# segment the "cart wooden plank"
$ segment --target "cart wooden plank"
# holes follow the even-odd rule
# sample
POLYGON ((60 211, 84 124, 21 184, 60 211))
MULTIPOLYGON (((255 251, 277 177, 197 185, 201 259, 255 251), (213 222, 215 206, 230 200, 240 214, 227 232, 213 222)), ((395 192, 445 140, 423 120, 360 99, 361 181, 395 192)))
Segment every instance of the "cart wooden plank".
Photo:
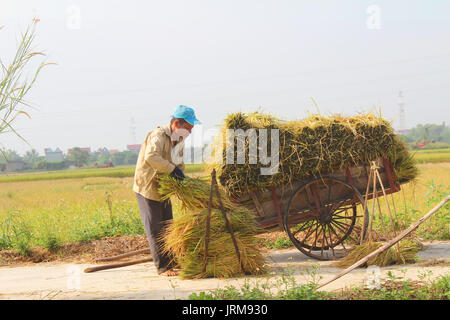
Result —
MULTIPOLYGON (((256 193, 246 195, 237 200, 242 204, 258 213, 257 221, 260 227, 270 229, 276 227, 281 228, 280 219, 276 203, 278 201, 280 213, 284 214, 287 205, 294 192, 307 181, 296 181, 288 184, 275 187, 274 190, 270 189, 263 191, 259 191, 255 200, 256 193), (273 200, 275 196, 277 201, 273 200)), ((323 176, 335 178, 348 182, 352 185, 364 196, 368 180, 370 166, 368 165, 341 168, 323 176)), ((378 166, 380 167, 379 172, 387 194, 400 191, 400 185, 393 174, 392 165, 384 159, 380 159, 376 161, 378 166)), ((340 189, 336 186, 326 186, 317 191, 319 198, 326 198, 326 195, 332 190, 331 202, 346 201, 344 200, 352 201, 352 196, 348 193, 348 189, 340 189)), ((298 210, 303 210, 313 203, 312 194, 310 199, 302 198, 296 198, 295 203, 291 203, 291 208, 298 210)), ((379 196, 382 196, 381 187, 379 191, 379 196)), ((311 176, 308 180, 315 177, 311 176)))

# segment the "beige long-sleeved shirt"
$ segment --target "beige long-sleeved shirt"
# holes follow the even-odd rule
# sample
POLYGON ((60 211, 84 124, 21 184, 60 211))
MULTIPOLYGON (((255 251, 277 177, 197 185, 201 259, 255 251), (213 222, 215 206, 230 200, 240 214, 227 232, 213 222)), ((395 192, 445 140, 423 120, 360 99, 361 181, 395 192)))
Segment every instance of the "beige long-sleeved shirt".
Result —
MULTIPOLYGON (((148 199, 156 201, 162 201, 158 189, 159 185, 158 180, 161 174, 170 174, 174 169, 176 165, 172 161, 172 150, 176 144, 171 139, 171 132, 170 125, 158 127, 148 133, 141 147, 136 165, 133 188, 133 191, 138 193, 148 199)), ((182 162, 177 166, 184 171, 184 163, 182 162)), ((181 148, 179 155, 183 159, 183 148, 181 148)))

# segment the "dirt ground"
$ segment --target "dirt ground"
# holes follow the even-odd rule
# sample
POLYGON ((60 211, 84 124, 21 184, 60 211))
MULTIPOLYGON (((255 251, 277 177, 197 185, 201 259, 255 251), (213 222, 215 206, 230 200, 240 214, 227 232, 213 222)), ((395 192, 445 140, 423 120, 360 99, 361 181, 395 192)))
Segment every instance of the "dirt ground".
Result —
MULTIPOLYGON (((115 269, 106 270, 93 273, 83 273, 84 268, 96 265, 92 263, 93 255, 78 255, 79 260, 57 259, 47 262, 34 263, 30 261, 24 261, 0 267, 0 299, 187 299, 190 293, 222 288, 231 285, 239 286, 247 282, 253 283, 257 282, 276 281, 283 270, 292 272, 298 284, 310 282, 312 277, 306 273, 315 265, 318 266, 318 275, 322 277, 320 283, 333 277, 342 270, 333 267, 331 261, 319 261, 311 259, 301 253, 296 249, 283 249, 281 250, 268 250, 265 254, 268 266, 271 271, 271 276, 224 279, 183 280, 178 277, 169 277, 158 276, 153 262, 146 263, 115 269)), ((416 280, 425 274, 430 278, 450 273, 450 242, 425 242, 425 249, 419 253, 419 262, 414 264, 386 267, 377 270, 381 279, 387 278, 387 272, 392 271, 394 275, 416 280)), ((367 269, 358 269, 323 288, 329 291, 337 290, 347 287, 363 285, 373 276, 367 269)), ((114 249, 114 241, 110 240, 110 251, 103 250, 96 256, 105 256, 120 253, 118 249, 114 249)), ((130 246, 129 250, 135 250, 145 246, 145 241, 141 239, 130 246)), ((107 248, 108 244, 102 243, 103 249, 107 248)))
POLYGON ((37 263, 47 262, 72 263, 94 263, 97 258, 107 257, 117 255, 126 252, 148 248, 148 243, 145 236, 117 236, 114 237, 86 242, 66 243, 59 246, 54 251, 38 247, 33 247, 29 255, 25 256, 20 254, 13 250, 4 250, 0 251, 0 267, 5 265, 14 266, 35 265, 37 263))

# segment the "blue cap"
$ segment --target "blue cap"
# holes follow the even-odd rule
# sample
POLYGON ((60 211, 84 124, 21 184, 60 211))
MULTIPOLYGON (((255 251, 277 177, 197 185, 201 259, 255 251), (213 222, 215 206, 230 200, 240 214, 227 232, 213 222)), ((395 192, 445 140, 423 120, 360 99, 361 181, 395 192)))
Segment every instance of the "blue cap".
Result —
POLYGON ((175 108, 173 116, 175 118, 181 118, 185 120, 192 125, 201 124, 201 123, 195 116, 194 110, 192 108, 182 105, 180 105, 175 108))

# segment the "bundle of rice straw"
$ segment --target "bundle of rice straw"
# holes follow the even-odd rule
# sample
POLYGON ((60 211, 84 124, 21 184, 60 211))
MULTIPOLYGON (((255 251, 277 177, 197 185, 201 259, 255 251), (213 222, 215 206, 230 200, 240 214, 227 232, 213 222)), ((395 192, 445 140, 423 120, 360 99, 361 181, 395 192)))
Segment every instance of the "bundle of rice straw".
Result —
MULTIPOLYGON (((381 267, 398 264, 413 263, 417 261, 417 254, 423 247, 422 243, 415 239, 405 239, 387 250, 368 260, 366 264, 361 266, 362 267, 374 265, 381 267)), ((354 247, 348 255, 334 264, 336 267, 347 268, 374 251, 384 245, 380 242, 368 242, 354 247)))
MULTIPOLYGON (((206 220, 207 219, 210 188, 210 184, 200 178, 192 178, 186 177, 184 181, 180 182, 168 176, 160 178, 160 192, 164 198, 174 197, 181 201, 181 211, 167 228, 163 236, 164 250, 173 254, 181 269, 180 276, 185 279, 214 277, 225 278, 242 275, 244 274, 242 270, 230 235, 226 227, 225 220, 221 211, 216 197, 214 197, 211 214, 206 271, 203 271, 205 248, 206 220)), ((260 230, 256 227, 254 214, 243 207, 233 204, 225 192, 220 191, 223 203, 232 227, 239 248, 241 260, 245 273, 250 274, 261 274, 265 272, 264 267, 265 261, 258 248, 258 242, 255 236, 260 230)))
MULTIPOLYGON (((299 121, 282 121, 270 115, 256 112, 250 113, 243 113, 239 112, 227 116, 222 126, 221 134, 216 139, 213 145, 213 151, 222 150, 222 163, 212 164, 217 172, 219 182, 230 195, 238 198, 252 190, 264 189, 270 186, 275 186, 303 180, 314 175, 326 174, 338 169, 348 166, 366 164, 383 156, 393 163, 395 173, 401 184, 415 178, 417 174, 417 169, 405 145, 395 134, 389 122, 370 113, 362 114, 352 117, 345 117, 338 115, 328 117, 315 115, 299 121), (260 175, 260 167, 266 167, 259 162, 255 164, 249 164, 248 152, 249 146, 249 139, 245 140, 246 155, 245 164, 238 164, 235 157, 233 164, 226 164, 226 129, 241 129, 245 130, 252 129, 279 129, 279 164, 278 172, 273 175, 260 175)), ((268 153, 270 156, 270 130, 268 130, 268 153)), ((257 134, 259 139, 259 130, 257 134)))

